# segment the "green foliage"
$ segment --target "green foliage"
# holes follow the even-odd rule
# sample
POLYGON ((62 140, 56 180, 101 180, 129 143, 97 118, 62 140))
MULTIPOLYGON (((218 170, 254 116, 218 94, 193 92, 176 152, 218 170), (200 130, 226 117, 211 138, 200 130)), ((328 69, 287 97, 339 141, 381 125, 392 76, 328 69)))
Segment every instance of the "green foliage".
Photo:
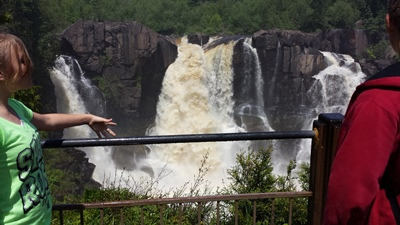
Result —
POLYGON ((103 66, 111 66, 113 64, 112 61, 112 57, 109 56, 105 54, 101 56, 100 57, 100 61, 103 66))
POLYGON ((326 16, 327 24, 328 28, 334 28, 338 27, 345 28, 349 28, 353 27, 358 18, 359 18, 360 12, 355 8, 346 0, 339 0, 335 2, 327 9, 326 16))
MULTIPOLYGON (((296 161, 292 160, 287 167, 287 175, 275 177, 272 172, 271 156, 272 148, 262 149, 258 151, 250 150, 238 154, 236 158, 237 165, 228 170, 229 179, 233 182, 223 191, 226 193, 251 193, 282 192, 288 192, 297 191, 297 185, 300 181, 300 187, 304 190, 308 190, 309 168, 309 164, 301 164, 298 178, 292 175, 296 167, 296 161)), ((261 201, 257 201, 257 224, 269 224, 273 215, 277 224, 283 224, 288 222, 289 214, 289 199, 285 198, 267 199, 261 201), (275 211, 272 211, 272 205, 274 205, 275 211)), ((304 198, 293 199, 292 220, 294 224, 307 224, 307 209, 308 199, 304 198)), ((239 224, 252 224, 253 218, 252 219, 253 205, 252 201, 240 201, 238 206, 239 212, 239 224)), ((232 203, 230 212, 233 213, 233 209, 234 205, 232 203)), ((229 217, 226 220, 234 219, 229 217)))
POLYGON ((311 1, 313 0, 304 0, 302 1, 285 1, 286 5, 285 7, 287 13, 286 13, 288 20, 287 28, 285 29, 302 29, 305 23, 306 24, 310 22, 310 18, 316 10, 311 7, 311 1))
POLYGON ((13 20, 13 16, 12 13, 8 12, 3 12, 0 18, 0 21, 3 23, 8 23, 12 21, 13 20))
POLYGON ((363 29, 365 29, 367 33, 371 34, 372 35, 378 35, 384 33, 385 33, 385 22, 386 6, 378 3, 374 6, 375 3, 368 3, 362 8, 361 9, 361 14, 360 18, 363 22, 363 29))
MULTIPOLYGON (((299 29, 305 31, 314 31, 335 28, 344 28, 353 27, 356 21, 362 20, 368 30, 381 29, 386 6, 382 1, 376 0, 363 1, 359 0, 299 0, 295 1, 285 0, 278 1, 274 0, 237 0, 233 1, 217 0, 141 0, 134 1, 128 0, 66 0, 64 1, 48 1, 44 7, 49 16, 49 21, 57 27, 56 31, 61 31, 73 23, 81 19, 97 21, 137 21, 149 27, 162 34, 182 34, 195 33, 218 34, 250 34, 261 29, 299 29)), ((6 12, 1 20, 6 21, 10 17, 6 12)))
POLYGON ((78 173, 81 165, 77 165, 73 156, 77 150, 65 149, 49 149, 45 148, 47 149, 43 149, 43 153, 45 160, 47 177, 48 175, 49 186, 52 193, 53 201, 55 204, 59 203, 74 202, 78 201, 83 195, 83 189, 86 188, 90 189, 97 187, 93 183, 89 182, 84 178, 84 174, 78 173))
POLYGON ((117 99, 121 97, 122 95, 122 91, 124 86, 121 82, 118 77, 110 75, 106 76, 99 76, 93 79, 96 80, 98 82, 98 86, 106 98, 110 98, 117 99))
POLYGON ((27 107, 36 112, 38 112, 41 106, 40 97, 39 93, 38 95, 38 90, 42 87, 38 86, 33 86, 32 88, 25 90, 19 91, 15 93, 13 93, 12 97, 20 101, 26 105, 27 107))
POLYGON ((310 190, 309 189, 310 173, 310 163, 304 163, 300 165, 300 170, 297 171, 298 178, 300 183, 301 190, 306 191, 310 190))
POLYGON ((228 189, 236 193, 255 193, 268 192, 272 191, 275 184, 275 179, 273 173, 272 175, 273 167, 271 161, 271 156, 272 148, 268 148, 266 151, 262 149, 258 151, 249 150, 248 152, 242 151, 236 156, 237 165, 228 170, 227 172, 231 181, 228 189))
POLYGON ((226 33, 237 34, 235 35, 252 33, 260 27, 264 20, 264 18, 261 13, 262 1, 236 1, 226 6, 228 12, 226 12, 226 33))
MULTIPOLYGON (((309 179, 309 164, 300 164, 300 171, 297 173, 299 177, 293 176, 293 173, 297 166, 295 160, 291 160, 287 168, 287 176, 278 176, 276 184, 276 191, 281 192, 291 192, 298 191, 296 186, 299 181, 300 185, 303 191, 308 191, 309 179)), ((297 198, 292 200, 293 207, 292 216, 292 220, 294 224, 307 224, 308 202, 308 198, 297 198)), ((275 201, 277 212, 276 210, 277 217, 276 222, 279 224, 287 223, 289 216, 289 211, 290 199, 284 198, 280 198, 275 201)))
POLYGON ((374 59, 381 58, 385 58, 385 55, 389 49, 390 48, 391 48, 390 44, 388 40, 383 40, 381 41, 375 45, 369 47, 364 50, 363 57, 367 59, 374 59))

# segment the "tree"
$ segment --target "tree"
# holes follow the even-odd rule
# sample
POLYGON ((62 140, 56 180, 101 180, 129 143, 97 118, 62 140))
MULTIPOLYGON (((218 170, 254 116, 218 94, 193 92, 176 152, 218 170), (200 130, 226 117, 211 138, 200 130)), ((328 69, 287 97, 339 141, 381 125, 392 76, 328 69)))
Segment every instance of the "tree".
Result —
POLYGON ((273 168, 271 160, 272 147, 267 149, 261 149, 258 151, 248 150, 248 152, 242 151, 236 156, 236 160, 237 164, 227 171, 229 178, 231 182, 229 186, 230 190, 236 193, 251 193, 268 192, 273 190, 276 181, 274 175, 272 174, 273 168))
MULTIPOLYGON (((302 191, 308 191, 309 183, 309 176, 310 172, 309 169, 309 164, 301 164, 300 169, 297 173, 298 177, 294 176, 294 172, 297 166, 296 161, 292 159, 287 167, 287 176, 278 176, 276 184, 276 191, 281 192, 291 192, 298 191, 297 185, 300 185, 302 191)), ((294 224, 307 224, 308 206, 308 198, 293 198, 293 203, 292 220, 294 224)), ((284 224, 288 222, 289 214, 289 199, 281 198, 276 200, 276 207, 277 211, 276 214, 278 215, 276 221, 279 224, 284 224)))
MULTIPOLYGON (((279 192, 286 192, 297 191, 300 180, 300 187, 304 190, 308 190, 309 176, 309 164, 302 164, 298 173, 298 177, 296 177, 294 172, 297 166, 294 159, 288 164, 286 176, 277 176, 273 174, 273 167, 271 161, 272 147, 255 151, 250 149, 246 152, 242 151, 237 155, 236 160, 237 165, 228 170, 228 179, 232 182, 222 191, 229 194, 234 193, 256 193, 279 192)), ((293 203, 293 214, 292 219, 295 224, 307 224, 307 212, 308 198, 296 198, 293 203)), ((278 224, 283 224, 288 222, 289 214, 289 200, 285 198, 274 199, 275 209, 275 222, 278 224)), ((266 199, 257 202, 257 224, 269 224, 272 213, 272 199, 266 199)), ((238 216, 240 224, 252 224, 252 217, 253 205, 251 201, 239 201, 239 211, 238 216)), ((227 217, 227 221, 234 218, 227 217)), ((230 210, 234 210, 232 206, 230 210)))
POLYGON ((322 30, 327 29, 328 26, 326 22, 326 10, 327 12, 329 6, 332 4, 332 0, 312 0, 310 4, 312 9, 314 10, 310 17, 310 20, 301 27, 306 31, 311 31, 322 30))
POLYGON ((358 19, 360 14, 359 10, 355 8, 349 3, 345 0, 338 0, 330 6, 328 8, 326 14, 326 21, 328 28, 352 28, 355 23, 358 19))
MULTIPOLYGON (((273 167, 271 161, 271 156, 272 148, 260 149, 259 151, 249 150, 247 152, 241 151, 236 157, 237 165, 228 170, 227 172, 229 176, 228 178, 231 182, 225 191, 229 193, 236 193, 240 194, 245 193, 255 193, 270 192, 274 190, 276 180, 273 174, 272 175, 273 167)), ((262 222, 266 222, 270 220, 271 216, 271 209, 272 199, 266 199, 257 203, 257 221, 262 222)), ((239 210, 238 214, 239 220, 239 224, 247 224, 252 221, 251 217, 253 209, 253 205, 251 201, 239 201, 239 210)))

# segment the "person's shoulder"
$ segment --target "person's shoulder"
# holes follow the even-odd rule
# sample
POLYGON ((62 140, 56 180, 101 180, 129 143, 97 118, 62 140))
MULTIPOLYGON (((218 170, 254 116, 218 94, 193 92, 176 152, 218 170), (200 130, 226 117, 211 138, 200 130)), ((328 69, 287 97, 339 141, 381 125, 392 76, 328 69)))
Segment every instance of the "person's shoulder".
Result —
POLYGON ((393 64, 380 71, 369 78, 359 85, 356 89, 356 94, 358 94, 367 90, 376 89, 378 89, 390 91, 399 91, 400 89, 400 62, 397 62, 393 64))
POLYGON ((374 80, 382 78, 393 77, 400 77, 400 62, 396 62, 396 63, 390 65, 373 75, 369 78, 366 80, 369 81, 374 80))
POLYGON ((19 100, 12 98, 8 98, 8 104, 11 105, 21 105, 22 104, 19 100))
POLYGON ((364 88, 364 90, 359 92, 357 97, 353 103, 353 107, 362 111, 363 112, 371 113, 372 111, 376 112, 381 111, 389 112, 393 115, 400 115, 400 107, 398 103, 400 100, 400 87, 395 85, 400 85, 400 77, 396 77, 396 81, 393 82, 394 78, 384 78, 380 80, 385 80, 386 83, 378 84, 370 84, 369 87, 364 88), (396 84, 391 87, 388 83, 391 81, 396 84))
POLYGON ((17 99, 9 98, 8 101, 9 106, 10 106, 15 110, 23 113, 24 116, 28 118, 32 118, 33 115, 33 111, 23 103, 17 99))
POLYGON ((8 100, 8 104, 11 106, 14 106, 19 108, 21 107, 25 108, 25 106, 22 102, 18 100, 13 98, 9 98, 8 100))

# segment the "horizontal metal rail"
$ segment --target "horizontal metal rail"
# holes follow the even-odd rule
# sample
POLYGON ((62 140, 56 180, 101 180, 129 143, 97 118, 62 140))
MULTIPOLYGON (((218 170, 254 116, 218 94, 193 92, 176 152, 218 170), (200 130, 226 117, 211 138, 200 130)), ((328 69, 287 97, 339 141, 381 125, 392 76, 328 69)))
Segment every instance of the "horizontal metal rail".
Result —
MULTIPOLYGON (((141 207, 141 217, 140 215, 141 224, 144 224, 143 206, 160 205, 160 224, 163 224, 163 206, 170 204, 177 204, 181 205, 187 203, 194 203, 198 204, 198 224, 202 224, 202 204, 209 202, 216 202, 217 206, 217 216, 219 219, 220 202, 224 202, 234 201, 235 207, 235 224, 238 225, 238 201, 249 200, 253 200, 253 224, 256 224, 256 201, 263 199, 272 199, 272 216, 275 212, 274 205, 275 199, 284 198, 289 198, 289 225, 291 224, 293 198, 311 198, 314 192, 278 192, 260 193, 244 194, 224 195, 196 196, 173 198, 144 199, 102 202, 78 203, 71 204, 53 205, 53 211, 59 211, 59 220, 60 224, 64 224, 64 218, 63 211, 74 210, 78 210, 80 214, 80 224, 84 225, 84 216, 83 211, 90 209, 100 209, 100 224, 104 224, 104 210, 111 208, 120 208, 121 225, 125 222, 123 209, 127 207, 141 207)), ((66 139, 52 140, 48 140, 42 141, 42 148, 48 148, 84 147, 105 146, 138 145, 155 144, 165 144, 197 142, 215 142, 238 141, 257 140, 300 139, 313 139, 317 136, 316 132, 310 130, 306 131, 261 132, 235 133, 194 134, 178 135, 146 136, 137 137, 105 138, 66 139)), ((271 218, 271 224, 274 224, 274 215, 271 218)), ((182 219, 181 217, 178 224, 182 224, 182 219)))
POLYGON ((130 145, 157 144, 182 143, 195 142, 207 142, 230 141, 260 140, 279 139, 296 139, 313 138, 316 136, 315 131, 307 130, 305 131, 261 132, 231 133, 198 134, 182 135, 143 136, 139 137, 104 138, 104 139, 95 138, 73 139, 43 140, 42 143, 42 148, 54 148, 77 147, 109 146, 130 145))
POLYGON ((308 197, 312 197, 312 192, 303 191, 301 192, 275 192, 263 193, 241 194, 224 195, 206 196, 181 197, 177 198, 144 199, 134 200, 115 201, 105 202, 83 203, 56 205, 53 206, 53 210, 66 210, 87 209, 102 208, 129 207, 136 206, 153 205, 170 204, 177 203, 200 202, 227 201, 245 200, 281 198, 293 198, 308 197))

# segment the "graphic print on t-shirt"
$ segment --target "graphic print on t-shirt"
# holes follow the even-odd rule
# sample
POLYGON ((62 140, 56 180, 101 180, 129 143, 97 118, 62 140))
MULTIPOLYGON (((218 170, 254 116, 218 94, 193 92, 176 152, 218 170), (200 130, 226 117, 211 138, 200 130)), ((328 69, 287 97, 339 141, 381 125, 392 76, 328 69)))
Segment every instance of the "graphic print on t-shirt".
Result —
POLYGON ((33 135, 30 146, 24 149, 18 154, 17 161, 17 165, 19 172, 18 176, 22 184, 19 191, 23 205, 23 210, 25 214, 29 212, 34 207, 41 203, 41 206, 49 208, 50 206, 49 197, 50 193, 46 176, 44 163, 39 136, 37 130, 33 135))

